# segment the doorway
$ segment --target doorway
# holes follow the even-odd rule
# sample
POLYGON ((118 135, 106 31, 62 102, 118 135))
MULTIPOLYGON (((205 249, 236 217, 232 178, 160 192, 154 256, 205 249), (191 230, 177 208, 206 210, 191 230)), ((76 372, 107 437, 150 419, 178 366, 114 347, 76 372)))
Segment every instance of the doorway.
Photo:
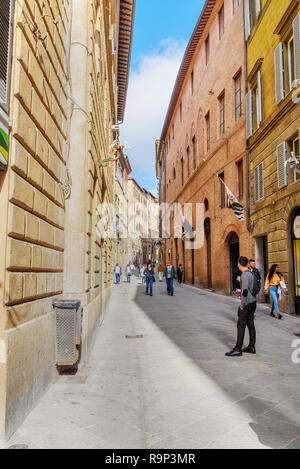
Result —
POLYGON ((293 272, 294 288, 295 314, 300 316, 300 206, 294 215, 292 223, 292 243, 293 265, 293 272))
POLYGON ((210 218, 207 218, 204 223, 204 228, 206 240, 207 261, 207 284, 208 288, 212 288, 212 273, 211 252, 211 222, 210 218))
POLYGON ((236 267, 237 267, 240 254, 239 243, 239 238, 237 234, 233 233, 230 238, 229 241, 230 262, 230 275, 231 283, 230 281, 231 288, 231 292, 235 291, 235 287, 233 284, 233 272, 236 267))

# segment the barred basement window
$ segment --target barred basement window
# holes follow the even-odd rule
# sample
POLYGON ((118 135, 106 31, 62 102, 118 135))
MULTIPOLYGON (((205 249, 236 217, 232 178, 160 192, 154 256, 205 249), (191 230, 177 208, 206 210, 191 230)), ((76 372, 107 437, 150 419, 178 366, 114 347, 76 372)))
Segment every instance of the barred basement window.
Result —
POLYGON ((12 4, 12 0, 1 0, 0 5, 0 29, 1 33, 0 46, 0 104, 6 111, 8 110, 9 90, 10 61, 11 47, 11 20, 12 4))
POLYGON ((263 166, 263 162, 254 168, 254 201, 257 202, 264 198, 264 181, 263 166))

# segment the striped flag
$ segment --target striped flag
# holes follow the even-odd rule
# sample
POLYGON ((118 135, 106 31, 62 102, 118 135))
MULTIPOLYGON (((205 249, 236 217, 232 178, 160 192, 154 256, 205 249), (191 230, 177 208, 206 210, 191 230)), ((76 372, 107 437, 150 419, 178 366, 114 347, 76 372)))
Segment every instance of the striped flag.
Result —
POLYGON ((227 194, 227 207, 233 210, 239 220, 245 220, 244 212, 244 208, 243 205, 241 205, 237 199, 224 182, 221 178, 219 178, 225 186, 227 194))

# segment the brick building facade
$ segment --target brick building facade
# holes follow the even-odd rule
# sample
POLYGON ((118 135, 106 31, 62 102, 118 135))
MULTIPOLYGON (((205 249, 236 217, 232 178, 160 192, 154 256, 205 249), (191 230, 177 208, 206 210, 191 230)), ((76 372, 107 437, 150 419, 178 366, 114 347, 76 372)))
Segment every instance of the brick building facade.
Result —
POLYGON ((86 360, 96 327, 101 321, 109 294, 113 268, 113 241, 98 239, 96 228, 99 218, 98 204, 104 202, 114 203, 114 170, 112 166, 105 168, 99 166, 99 161, 108 156, 109 146, 116 136, 111 126, 123 120, 128 74, 134 10, 134 1, 116 1, 25 0, 13 1, 3 0, 0 7, 1 39, 0 119, 2 132, 8 136, 8 153, 5 171, 0 172, 1 247, 0 254, 0 437, 9 437, 57 375, 55 364, 55 318, 52 303, 56 298, 79 299, 83 308, 82 363, 86 360))
POLYGON ((195 228, 195 203, 201 203, 205 205, 204 220, 204 244, 201 249, 188 250, 183 239, 170 239, 165 242, 165 261, 170 259, 176 267, 181 263, 184 268, 186 282, 204 286, 226 293, 231 293, 233 286, 231 282, 232 274, 239 255, 252 256, 252 242, 249 230, 246 144, 245 131, 245 69, 243 7, 242 2, 232 2, 232 0, 207 0, 187 48, 177 79, 157 150, 157 170, 160 181, 160 202, 166 202, 170 205, 179 202, 183 207, 185 203, 194 203, 193 228, 195 228), (225 187, 219 178, 223 180, 245 208, 246 221, 239 221, 234 212, 226 207, 226 198, 225 187))

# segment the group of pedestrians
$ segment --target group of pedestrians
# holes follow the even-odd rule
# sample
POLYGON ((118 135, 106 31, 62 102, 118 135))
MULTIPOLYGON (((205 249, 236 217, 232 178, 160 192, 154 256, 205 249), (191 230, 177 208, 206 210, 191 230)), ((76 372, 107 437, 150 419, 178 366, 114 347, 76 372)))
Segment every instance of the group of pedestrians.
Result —
MULTIPOLYGON (((127 283, 130 283, 131 281, 131 277, 134 273, 135 269, 135 267, 133 263, 129 262, 125 268, 125 271, 127 283)), ((122 270, 121 266, 117 263, 114 270, 115 278, 115 282, 117 285, 121 283, 120 282, 122 274, 122 270)))
MULTIPOLYGON (((236 290, 240 290, 240 296, 241 302, 238 311, 237 334, 237 339, 235 347, 224 355, 231 357, 241 356, 246 353, 256 354, 256 331, 254 322, 257 303, 257 296, 261 289, 261 276, 259 271, 255 266, 255 261, 252 259, 248 260, 246 257, 240 256, 238 263, 238 268, 234 271, 235 276, 234 279, 236 290), (245 349, 243 346, 246 326, 249 331, 249 344, 245 349)), ((270 294, 272 301, 271 316, 281 320, 282 316, 279 311, 278 300, 282 298, 287 287, 285 283, 284 276, 280 273, 278 264, 273 264, 265 279, 264 294, 270 294), (277 312, 275 317, 274 310, 277 312)))

